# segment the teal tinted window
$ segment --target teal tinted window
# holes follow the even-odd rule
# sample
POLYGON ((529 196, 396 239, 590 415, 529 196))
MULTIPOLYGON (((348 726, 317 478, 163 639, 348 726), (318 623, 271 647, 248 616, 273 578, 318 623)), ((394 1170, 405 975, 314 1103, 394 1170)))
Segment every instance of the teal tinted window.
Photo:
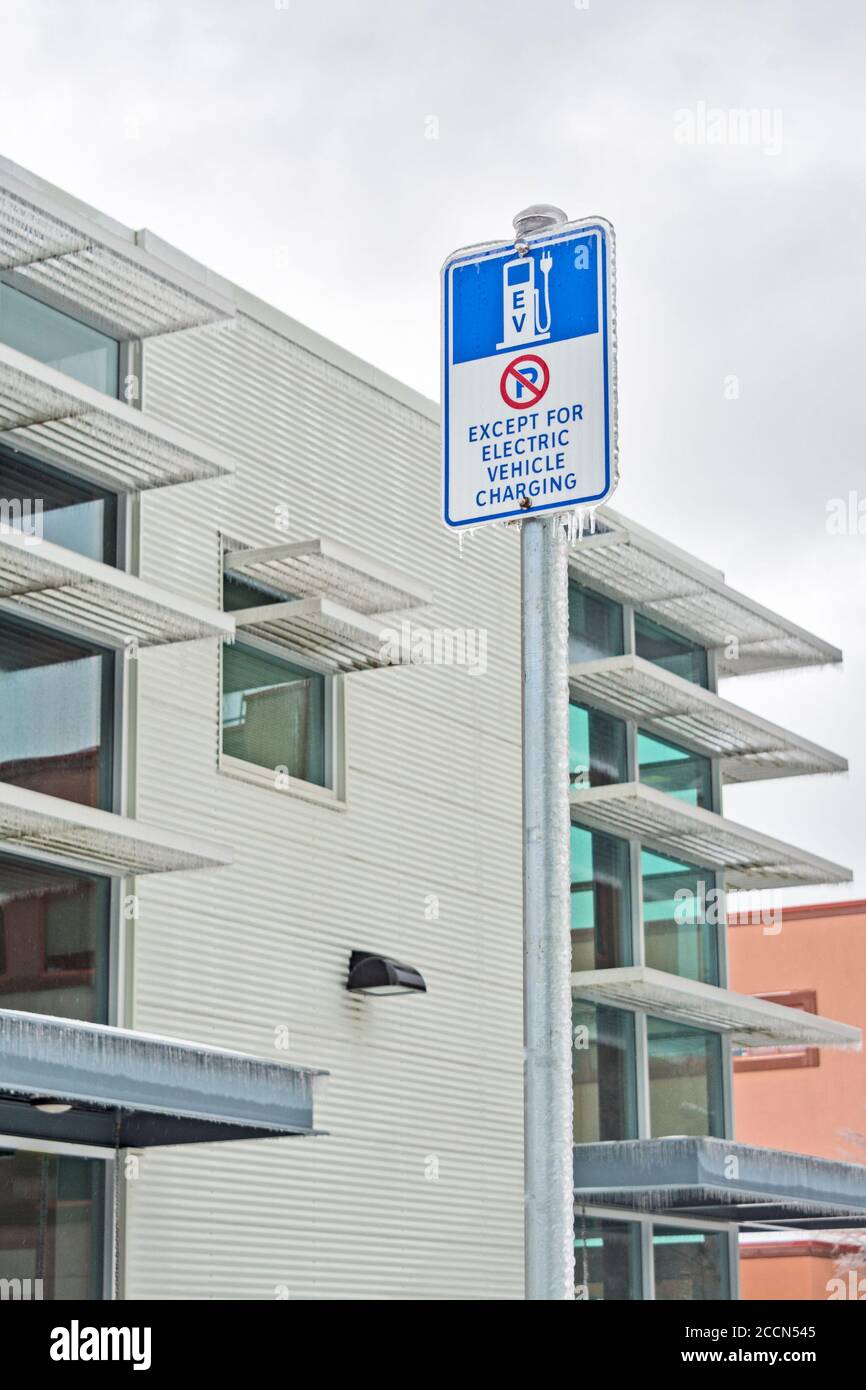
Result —
POLYGON ((728 1237, 725 1232, 690 1231, 685 1228, 653 1225, 653 1249, 656 1300, 711 1301, 728 1301, 731 1296, 728 1237))
POLYGON ((116 397, 119 390, 119 346, 117 341, 7 284, 0 281, 0 341, 20 352, 54 368, 97 390, 116 397))
POLYGON ((18 622, 3 615, 0 624, 0 780, 100 809, 113 809, 113 738, 115 654, 38 626, 18 622))
POLYGON ((687 680, 706 688, 708 684, 707 658, 705 649, 643 616, 635 614, 635 647, 637 655, 687 680))
POLYGON ((629 845, 619 839, 572 825, 570 843, 571 865, 571 916, 572 970, 577 971, 631 964, 631 911, 629 881, 629 845))
POLYGON ((289 777, 324 787, 326 776, 326 693, 324 676, 238 643, 223 649, 222 739, 223 752, 227 755, 275 772, 285 769, 289 777))
POLYGON ((5 1280, 3 1297, 25 1300, 99 1300, 103 1298, 103 1222, 106 1163, 98 1160, 62 1155, 19 1150, 0 1158, 0 1280, 5 1280))
POLYGON ((643 849, 641 853, 643 920, 646 963, 652 968, 711 984, 719 984, 718 943, 720 925, 724 926, 724 903, 716 889, 713 871, 697 868, 643 849))
POLYGON ((117 498, 112 494, 0 446, 0 495, 3 511, 2 520, 8 527, 61 546, 92 559, 112 565, 117 563, 117 498))
POLYGON ((65 870, 36 861, 0 856, 0 935, 4 947, 0 959, 0 1008, 96 1022, 107 1022, 110 885, 107 879, 65 870))
POLYGON ((223 583, 223 606, 225 611, 237 611, 285 601, 289 598, 285 593, 277 594, 239 578, 225 576, 223 583))
POLYGON ((601 712, 573 703, 569 705, 569 780, 572 791, 626 781, 626 731, 624 722, 601 712))
POLYGON ((711 764, 708 758, 693 753, 638 730, 638 759, 640 780, 650 786, 693 805, 712 810, 711 764))
POLYGON ((575 1286, 580 1292, 580 1297, 592 1301, 638 1301, 642 1299, 640 1227, 639 1223, 589 1217, 578 1211, 574 1221, 575 1286))
POLYGON ((650 1096, 651 1137, 686 1136, 723 1136, 722 1071, 721 1042, 718 1034, 705 1032, 672 1021, 649 1017, 647 1022, 648 1063, 650 1096))
POLYGON ((573 1048, 574 1143, 580 1143, 623 1140, 637 1137, 636 1070, 634 1015, 627 1011, 598 1006, 587 1001, 575 1000, 572 1013, 573 1048))
POLYGON ((623 654, 623 618, 621 605, 569 582, 569 662, 574 663, 623 654))

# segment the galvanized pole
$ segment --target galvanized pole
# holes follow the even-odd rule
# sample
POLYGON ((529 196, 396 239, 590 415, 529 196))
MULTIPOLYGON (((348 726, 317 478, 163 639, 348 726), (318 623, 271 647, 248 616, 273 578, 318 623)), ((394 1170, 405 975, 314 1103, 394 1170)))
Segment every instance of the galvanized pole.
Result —
MULTIPOLYGON (((522 595, 524 879, 525 1297, 531 1300, 568 1300, 574 1297, 570 947, 570 819, 568 799, 568 545, 561 517, 532 517, 528 512, 521 531, 522 595)), ((513 219, 519 250, 523 239, 567 221, 561 209, 535 204, 513 219)))

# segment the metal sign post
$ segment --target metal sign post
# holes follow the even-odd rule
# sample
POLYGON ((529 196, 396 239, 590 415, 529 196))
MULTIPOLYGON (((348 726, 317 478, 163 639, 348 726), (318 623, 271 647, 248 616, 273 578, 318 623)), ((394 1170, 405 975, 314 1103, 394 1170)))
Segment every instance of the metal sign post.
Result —
POLYGON ((573 1297, 573 1219, 571 1017, 569 899, 568 708, 567 655, 568 635, 567 548, 560 519, 553 517, 524 521, 521 536, 522 583, 524 890, 524 1075, 526 1299, 569 1299, 573 1297))
POLYGON ((526 1299, 571 1300, 574 1289, 569 769, 568 726, 568 538, 562 513, 595 508, 610 495, 617 483, 613 304, 612 228, 600 219, 568 224, 563 211, 537 204, 514 218, 515 241, 467 248, 450 256, 443 269, 443 436, 444 520, 452 529, 520 518, 522 582, 522 745, 523 749, 525 1198, 526 1299))
MULTIPOLYGON (((573 1300, 574 1281, 570 947, 570 819, 568 797, 568 548, 561 518, 557 515, 523 519, 521 529, 521 585, 524 915, 524 1094, 525 1297, 530 1300, 573 1300)), ((556 209, 532 209, 513 219, 517 238, 567 221, 556 209)))

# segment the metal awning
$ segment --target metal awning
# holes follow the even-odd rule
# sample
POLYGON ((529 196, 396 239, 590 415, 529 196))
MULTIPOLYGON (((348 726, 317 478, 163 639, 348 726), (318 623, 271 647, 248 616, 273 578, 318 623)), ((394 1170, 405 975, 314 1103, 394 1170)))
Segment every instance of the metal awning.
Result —
POLYGON ((230 548, 224 555, 225 574, 243 579, 278 597, 295 599, 321 597, 340 603, 357 613, 365 615, 387 613, 432 603, 432 594, 401 573, 363 555, 343 544, 321 537, 312 539, 257 548, 230 548))
POLYGON ((114 876, 219 867, 232 862, 231 852, 223 845, 143 824, 139 821, 4 782, 0 782, 0 850, 19 853, 23 850, 37 851, 72 865, 114 876))
POLYGON ((577 1205, 615 1207, 640 1213, 720 1221, 755 1227, 768 1223, 807 1228, 866 1226, 866 1166, 753 1147, 725 1139, 674 1136, 666 1138, 576 1145, 573 1151, 575 1199, 577 1205))
POLYGON ((234 638, 233 616, 199 604, 159 588, 125 572, 43 540, 13 530, 0 532, 0 600, 8 600, 8 611, 35 614, 81 636, 121 647, 133 640, 143 647, 208 637, 234 638))
POLYGON ((89 211, 64 195, 53 193, 11 162, 0 160, 0 271, 14 271, 15 283, 80 317, 120 340, 136 339, 210 323, 233 316, 235 306, 189 261, 187 270, 148 249, 149 233, 136 233, 89 211))
POLYGON ((189 481, 215 478, 233 472, 234 464, 228 456, 171 424, 157 420, 7 346, 0 343, 0 442, 38 460, 50 463, 113 492, 128 493, 189 481))
POLYGON ((833 773, 847 770, 847 760, 640 657, 633 654, 574 664, 569 669, 571 699, 637 722, 640 728, 662 739, 669 739, 704 756, 719 758, 723 781, 733 783, 812 773, 833 773))
POLYGON ((658 622, 672 627, 717 653, 717 672, 722 677, 841 661, 841 651, 728 586, 722 573, 613 512, 600 512, 595 534, 585 536, 570 552, 569 567, 573 579, 620 602, 633 604, 658 622), (738 656, 727 655, 736 639, 738 656))
POLYGON ((104 1147, 134 1147, 311 1134, 313 1130, 313 1085, 318 1071, 188 1042, 93 1024, 23 1012, 0 1010, 0 1133, 104 1147), (71 1103, 72 1109, 63 1114, 50 1114, 33 1107, 33 1099, 71 1103))
POLYGON ((308 657, 321 669, 335 673, 344 673, 392 665, 388 649, 388 629, 383 626, 383 619, 373 619, 326 598, 316 597, 285 602, 279 602, 232 612, 239 632, 248 632, 286 649, 287 654, 308 657))
POLYGON ((711 869, 725 870, 727 888, 746 890, 847 882, 853 877, 848 869, 643 784, 632 782, 572 791, 569 796, 572 822, 626 838, 634 837, 671 858, 711 869))
POLYGON ((734 1043, 745 1046, 800 1046, 860 1049, 861 1029, 800 1010, 644 966, 630 966, 579 972, 571 974, 572 996, 611 1006, 624 1006, 675 1019, 688 1025, 725 1033, 734 1043))

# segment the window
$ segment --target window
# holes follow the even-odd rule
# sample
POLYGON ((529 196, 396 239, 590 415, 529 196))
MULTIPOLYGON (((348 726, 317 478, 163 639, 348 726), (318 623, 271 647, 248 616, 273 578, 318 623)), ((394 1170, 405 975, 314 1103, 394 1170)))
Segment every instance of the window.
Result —
POLYGON ((119 344, 108 336, 0 280, 0 341, 26 355, 54 368, 99 391, 115 397, 119 394, 119 344))
POLYGON ((570 833, 572 970, 577 971, 628 965, 632 962, 629 862, 629 846, 625 841, 573 825, 570 833))
POLYGON ((688 639, 665 628, 640 614, 635 614, 635 648, 637 655, 687 680, 706 688, 708 684, 707 655, 705 650, 688 639))
POLYGON ((102 1298, 103 1228, 105 1165, 102 1161, 56 1154, 19 1150, 0 1158, 0 1280, 14 1281, 4 1287, 6 1297, 54 1300, 98 1300, 102 1298))
POLYGON ((638 759, 640 780, 649 786, 693 805, 712 810, 711 764, 708 758, 693 753, 638 730, 638 759))
POLYGON ((0 770, 0 780, 103 810, 113 808, 112 761, 115 655, 86 643, 60 636, 44 628, 1 617, 0 622, 0 770))
POLYGON ((115 496, 6 449, 0 448, 0 497, 4 503, 3 521, 9 527, 44 539, 92 559, 111 565, 117 565, 117 500, 115 496))
POLYGON ((704 1032, 672 1021, 647 1017, 651 1134, 653 1138, 672 1136, 723 1136, 722 1074, 721 1041, 717 1034, 704 1032))
POLYGON ((225 611, 236 611, 280 602, 288 600, 289 595, 277 593, 248 581, 225 575, 223 582, 223 606, 225 611))
POLYGON ((628 1012, 576 1000, 572 1009, 573 1052, 574 1143, 617 1141, 637 1137, 636 1076, 634 1016, 628 1012))
POLYGON ((325 677, 267 653, 238 643, 223 650, 222 747, 224 755, 273 772, 284 770, 289 777, 321 787, 327 786, 326 748, 327 694, 325 677))
MULTIPOLYGON (((820 1065, 820 1048, 792 1045, 779 1047, 770 1046, 735 1049, 733 1067, 736 1072, 748 1072, 766 1070, 812 1068, 820 1065)), ((812 990, 769 992, 756 996, 766 1001, 801 1010, 813 1014, 818 1012, 816 991, 812 990)))
POLYGON ((569 782, 572 790, 606 785, 626 781, 626 729, 623 721, 572 702, 569 707, 569 782))
POLYGON ((31 860, 0 856, 0 902, 3 948, 0 965, 0 1007, 92 1022, 107 1021, 110 891, 109 880, 60 869, 31 860))
POLYGON ((623 616, 621 605, 569 582, 569 663, 575 663, 623 654, 623 616))
POLYGON ((724 895, 716 892, 714 872, 669 859, 647 850, 641 850, 644 943, 646 964, 655 969, 711 984, 719 984, 719 928, 724 926, 724 895))
POLYGON ((656 1225, 653 1229, 653 1247, 656 1299, 663 1301, 725 1301, 731 1298, 728 1237, 726 1232, 691 1231, 685 1228, 656 1225))
POLYGON ((574 1219, 575 1285, 589 1301, 640 1301, 642 1296, 640 1227, 639 1223, 589 1217, 577 1212, 574 1219))

